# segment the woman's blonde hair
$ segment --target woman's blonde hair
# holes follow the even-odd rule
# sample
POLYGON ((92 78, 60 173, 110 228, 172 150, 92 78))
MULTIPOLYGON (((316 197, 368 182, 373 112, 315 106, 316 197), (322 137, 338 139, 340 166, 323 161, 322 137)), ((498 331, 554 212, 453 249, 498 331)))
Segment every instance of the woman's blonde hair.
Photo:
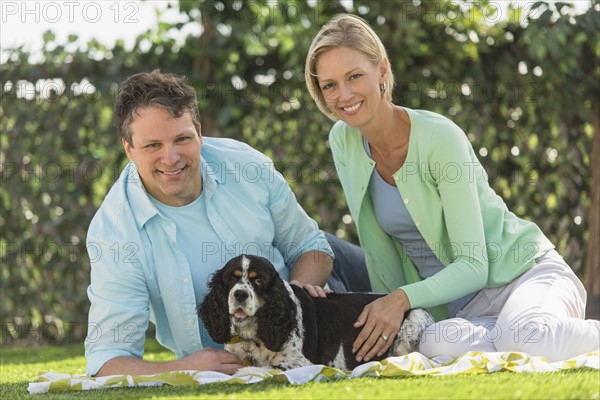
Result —
POLYGON ((319 86, 316 70, 316 65, 319 57, 328 50, 339 47, 348 47, 359 51, 375 64, 385 59, 388 65, 387 78, 383 92, 383 97, 391 103, 394 84, 394 77, 389 67, 389 61, 387 53, 381 40, 365 20, 357 16, 349 14, 338 14, 322 27, 313 40, 308 52, 305 65, 305 76, 306 84, 310 94, 322 112, 333 120, 337 119, 328 107, 319 86))

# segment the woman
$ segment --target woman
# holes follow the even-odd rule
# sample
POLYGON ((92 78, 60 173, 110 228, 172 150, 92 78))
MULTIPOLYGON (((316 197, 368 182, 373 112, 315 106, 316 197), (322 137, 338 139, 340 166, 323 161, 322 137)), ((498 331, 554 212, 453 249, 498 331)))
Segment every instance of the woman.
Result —
POLYGON ((582 284, 537 226, 514 215, 488 184, 487 177, 463 131, 448 119, 431 112, 409 109, 391 103, 394 79, 384 46, 373 30, 360 17, 344 14, 335 17, 323 27, 314 39, 307 56, 305 73, 308 89, 322 112, 337 122, 331 130, 329 139, 338 174, 365 253, 373 290, 390 294, 366 306, 354 326, 362 329, 354 345, 357 361, 368 360, 388 349, 401 324, 403 313, 412 308, 428 307, 440 321, 430 327, 421 338, 420 352, 427 356, 448 355, 456 357, 468 351, 520 351, 554 360, 561 360, 598 349, 600 321, 584 320, 586 294, 582 284))

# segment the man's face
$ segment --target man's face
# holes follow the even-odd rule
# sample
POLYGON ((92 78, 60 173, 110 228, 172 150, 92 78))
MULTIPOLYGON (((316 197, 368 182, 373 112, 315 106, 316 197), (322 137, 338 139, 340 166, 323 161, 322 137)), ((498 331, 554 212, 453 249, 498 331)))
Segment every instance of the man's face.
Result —
POLYGON ((200 172, 200 151, 202 144, 202 138, 200 134, 200 126, 196 127, 189 112, 184 113, 178 118, 174 118, 168 111, 159 107, 151 106, 137 110, 130 126, 132 145, 122 140, 128 158, 134 162, 144 185, 148 193, 161 202, 170 206, 183 206, 192 202, 200 195, 202 188, 202 182, 200 172))

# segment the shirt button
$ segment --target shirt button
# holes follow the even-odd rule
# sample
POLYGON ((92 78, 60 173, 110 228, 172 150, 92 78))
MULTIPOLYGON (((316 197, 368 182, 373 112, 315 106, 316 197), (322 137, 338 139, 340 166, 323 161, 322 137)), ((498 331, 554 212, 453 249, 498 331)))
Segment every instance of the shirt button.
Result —
POLYGON ((416 221, 416 223, 415 223, 417 227, 420 226, 420 221, 416 221))
POLYGON ((189 279, 188 278, 184 278, 183 280, 184 281, 182 282, 187 284, 189 281, 189 279))
POLYGON ((409 203, 409 199, 407 197, 405 200, 404 198, 404 203, 407 204, 409 203))
POLYGON ((188 323, 189 325, 193 325, 195 322, 195 320, 193 319, 189 319, 188 323))

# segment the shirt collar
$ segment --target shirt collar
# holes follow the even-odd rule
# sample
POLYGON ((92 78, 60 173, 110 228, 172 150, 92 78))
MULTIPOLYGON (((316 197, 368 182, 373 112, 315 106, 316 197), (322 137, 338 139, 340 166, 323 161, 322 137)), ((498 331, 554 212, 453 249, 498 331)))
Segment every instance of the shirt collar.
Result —
POLYGON ((218 166, 212 165, 215 163, 209 163, 202 157, 200 166, 201 170, 202 182, 202 189, 209 198, 215 190, 218 184, 221 180, 219 174, 219 170, 218 166))
MULTIPOLYGON (((151 201, 147 192, 142 183, 141 179, 133 161, 130 161, 121 176, 125 186, 126 196, 129 202, 138 230, 141 230, 146 223, 155 216, 160 215, 158 210, 151 201)), ((220 179, 217 169, 209 163, 205 162, 204 158, 201 158, 200 170, 203 184, 202 189, 208 200, 215 190, 220 179)))
POLYGON ((137 226, 138 230, 142 229, 145 223, 153 217, 158 214, 158 211, 149 198, 149 196, 143 185, 140 177, 134 162, 131 160, 121 175, 127 200, 137 226))

